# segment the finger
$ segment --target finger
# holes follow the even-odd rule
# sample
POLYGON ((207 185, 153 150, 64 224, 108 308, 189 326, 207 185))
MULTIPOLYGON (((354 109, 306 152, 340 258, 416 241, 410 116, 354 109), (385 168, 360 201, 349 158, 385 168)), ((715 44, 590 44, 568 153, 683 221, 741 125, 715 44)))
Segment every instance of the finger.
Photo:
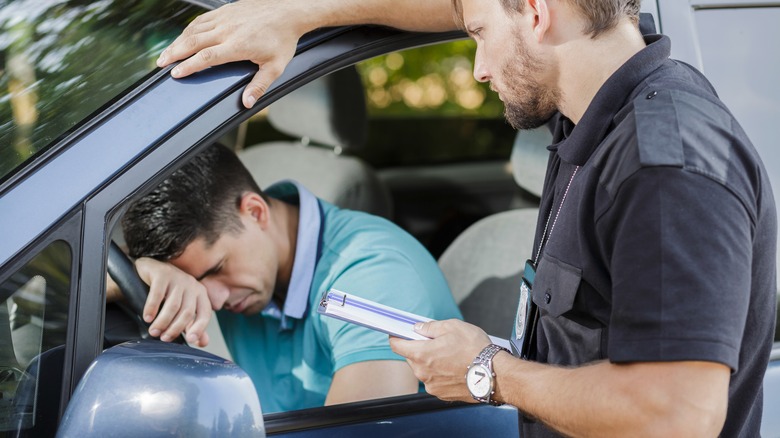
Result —
POLYGON ((391 336, 389 340, 390 345, 393 352, 402 356, 408 360, 413 360, 414 354, 420 346, 418 344, 422 343, 419 341, 411 340, 407 340, 400 338, 391 336))
POLYGON ((443 326, 446 321, 431 321, 427 322, 419 322, 414 325, 414 329, 417 333, 432 339, 442 335, 444 332, 443 326))
POLYGON ((282 73, 286 64, 281 64, 273 62, 269 62, 261 67, 247 86, 244 91, 242 97, 242 102, 246 108, 252 108, 258 99, 263 96, 271 85, 282 73))
POLYGON ((189 322, 185 330, 186 334, 185 338, 189 343, 193 343, 200 346, 206 346, 204 345, 200 345, 202 342, 202 335, 205 334, 205 331, 211 318, 211 308, 209 300, 205 294, 200 294, 197 299, 195 318, 189 322))
POLYGON ((176 66, 171 73, 176 78, 183 77, 202 70, 211 66, 236 60, 224 56, 223 42, 215 31, 194 35, 186 38, 179 44, 175 46, 172 45, 163 52, 158 60, 158 66, 163 66, 179 60, 184 60, 180 65, 176 66))
POLYGON ((190 294, 186 290, 182 290, 181 295, 181 299, 177 300, 180 303, 176 312, 169 325, 168 324, 160 338, 162 340, 167 342, 171 341, 180 335, 192 322, 196 315, 196 299, 190 294))
MULTIPOLYGON (((181 35, 159 55, 157 62, 158 67, 162 67, 176 61, 185 59, 211 48, 223 44, 223 40, 220 36, 220 33, 214 29, 188 35, 181 35)), ((203 68, 208 67, 208 65, 201 67, 203 68)))
POLYGON ((215 29, 214 21, 207 19, 208 13, 198 17, 189 25, 185 29, 159 56, 157 62, 158 67, 164 67, 173 62, 189 57, 197 51, 196 46, 190 42, 190 38, 200 33, 209 32, 215 29))
POLYGON ((216 26, 216 22, 210 19, 206 19, 209 14, 205 14, 198 17, 194 20, 183 30, 181 34, 176 40, 180 40, 181 35, 186 37, 200 33, 205 33, 214 30, 216 26))
POLYGON ((143 311, 143 320, 150 324, 156 317, 163 299, 166 293, 166 288, 159 282, 151 281, 150 263, 157 263, 150 259, 140 258, 136 260, 135 265, 140 278, 149 286, 149 290, 143 311))
POLYGON ((210 341, 210 338, 207 332, 205 332, 200 336, 199 341, 195 344, 199 347, 207 347, 210 341))
MULTIPOLYGON (((180 311, 182 304, 182 296, 183 292, 179 288, 175 287, 167 291, 165 301, 157 316, 150 327, 149 333, 153 336, 158 336, 162 337, 169 329, 176 316, 180 311)), ((183 329, 184 325, 183 325, 179 332, 183 329)))
POLYGON ((172 69, 171 74, 174 78, 182 78, 203 70, 209 67, 226 63, 238 60, 238 58, 230 58, 223 50, 223 46, 219 44, 215 44, 211 46, 199 49, 194 55, 178 56, 176 54, 170 55, 178 59, 182 59, 191 56, 172 69))

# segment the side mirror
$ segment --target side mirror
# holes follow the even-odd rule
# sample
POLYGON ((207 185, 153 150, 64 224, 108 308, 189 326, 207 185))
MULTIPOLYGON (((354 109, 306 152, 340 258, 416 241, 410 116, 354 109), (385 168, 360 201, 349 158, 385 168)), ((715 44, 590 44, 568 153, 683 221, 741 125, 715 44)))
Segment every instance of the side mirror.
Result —
POLYGON ((257 393, 248 375, 234 363, 211 354, 182 345, 150 340, 126 342, 106 350, 92 363, 75 390, 60 424, 57 437, 69 437, 142 436, 146 437, 189 436, 265 437, 262 413, 257 393))

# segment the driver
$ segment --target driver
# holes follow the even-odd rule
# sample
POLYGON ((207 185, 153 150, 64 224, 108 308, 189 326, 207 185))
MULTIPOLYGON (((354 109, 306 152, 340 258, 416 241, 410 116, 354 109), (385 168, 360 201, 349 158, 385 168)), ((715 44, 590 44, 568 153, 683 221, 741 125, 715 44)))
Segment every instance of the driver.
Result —
POLYGON ((143 318, 152 323, 149 333, 169 342, 184 331, 189 342, 202 345, 209 341, 203 331, 212 309, 217 310, 219 324, 233 359, 252 377, 265 413, 283 411, 418 392, 420 384, 403 358, 392 352, 386 334, 317 314, 316 308, 323 291, 334 288, 434 319, 461 318, 460 314, 434 258, 414 238, 387 220, 361 212, 342 210, 318 198, 296 182, 281 182, 262 192, 235 154, 224 146, 211 145, 144 197, 133 203, 121 221, 129 252, 142 279, 151 286, 143 318))

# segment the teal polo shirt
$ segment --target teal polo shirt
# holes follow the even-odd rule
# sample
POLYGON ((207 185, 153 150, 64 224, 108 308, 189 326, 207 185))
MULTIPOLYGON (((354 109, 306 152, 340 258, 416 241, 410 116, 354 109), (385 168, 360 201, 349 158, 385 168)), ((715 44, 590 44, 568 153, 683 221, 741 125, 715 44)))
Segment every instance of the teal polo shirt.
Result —
POLYGON ((405 360, 391 351, 386 334, 318 314, 316 308, 323 292, 333 288, 434 319, 462 318, 436 261, 418 241, 390 221, 361 212, 341 209, 317 198, 303 187, 293 182, 281 182, 265 190, 269 196, 300 206, 299 227, 291 283, 282 310, 273 303, 259 315, 247 316, 221 311, 216 314, 227 345, 236 363, 249 374, 257 390, 264 413, 294 410, 322 406, 331 384, 333 374, 341 368, 358 362, 376 360, 405 360))

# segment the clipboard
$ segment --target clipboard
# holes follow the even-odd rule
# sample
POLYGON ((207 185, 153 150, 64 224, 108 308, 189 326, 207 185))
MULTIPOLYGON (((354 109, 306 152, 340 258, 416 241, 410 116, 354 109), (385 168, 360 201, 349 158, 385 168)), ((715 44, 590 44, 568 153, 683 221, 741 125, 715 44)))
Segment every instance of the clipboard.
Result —
MULTIPOLYGON (((323 294, 317 309, 318 313, 375 330, 397 337, 409 340, 425 340, 430 339, 414 331, 414 325, 419 322, 425 322, 432 321, 432 319, 388 306, 351 294, 334 289, 330 289, 323 294)), ((509 340, 490 336, 491 342, 509 349, 509 340)))
POLYGON ((321 314, 356 324, 397 337, 410 340, 421 340, 430 339, 415 332, 413 326, 418 322, 426 322, 432 319, 393 308, 385 305, 334 289, 330 289, 324 293, 317 310, 321 314))

